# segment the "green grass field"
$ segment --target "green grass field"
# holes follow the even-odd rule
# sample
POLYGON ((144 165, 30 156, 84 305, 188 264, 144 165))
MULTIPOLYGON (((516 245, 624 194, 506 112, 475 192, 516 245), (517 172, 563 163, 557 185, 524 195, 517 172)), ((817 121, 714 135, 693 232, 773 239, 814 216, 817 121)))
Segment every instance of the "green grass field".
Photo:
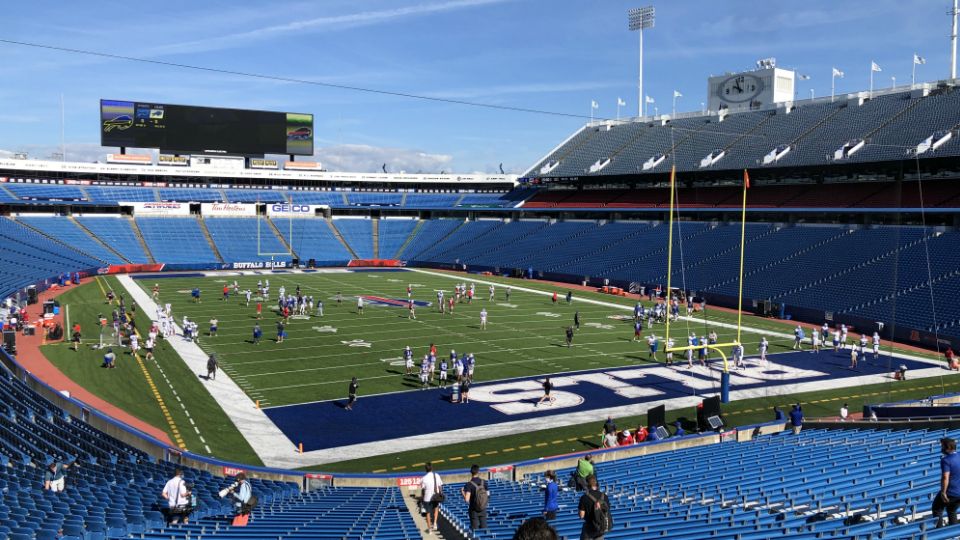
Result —
MULTIPOLYGON (((420 384, 402 373, 401 350, 409 344, 418 362, 432 342, 438 347, 438 356, 445 357, 451 349, 477 355, 476 380, 482 381, 647 363, 647 343, 633 342, 632 321, 620 319, 630 310, 578 301, 585 298, 631 307, 635 300, 576 290, 570 306, 563 299, 566 289, 545 283, 476 276, 478 280, 499 282, 494 301, 488 301, 488 286, 478 283, 473 304, 457 303, 454 315, 441 315, 435 306, 417 308, 417 320, 409 320, 406 308, 367 306, 362 317, 356 311, 356 295, 369 295, 405 300, 407 284, 414 284, 414 299, 435 302, 437 288, 450 295, 456 282, 470 283, 471 276, 446 277, 413 272, 336 272, 326 273, 174 278, 160 279, 161 302, 170 302, 179 323, 184 315, 200 323, 202 349, 217 353, 221 366, 255 400, 265 407, 343 398, 351 376, 362 379, 362 395, 416 389, 420 384), (304 294, 324 299, 325 316, 289 322, 285 343, 274 343, 277 316, 272 311, 281 285, 292 293, 299 284, 304 294), (252 328, 257 321, 253 302, 248 308, 241 296, 221 301, 223 283, 237 279, 241 289, 255 289, 258 279, 270 279, 270 302, 264 304, 262 344, 252 345, 252 328), (508 303, 505 298, 505 283, 545 291, 558 291, 560 298, 555 305, 548 296, 513 290, 508 303), (570 349, 564 345, 564 329, 572 323, 575 310, 580 312, 581 326, 570 349), (209 319, 219 319, 219 336, 206 337, 209 319), (485 307, 490 315, 487 330, 479 329, 479 312, 485 307), (196 286, 203 291, 201 304, 192 303, 189 291, 196 286), (339 308, 333 299, 339 291, 344 299, 339 308)), ((255 455, 203 387, 201 382, 165 344, 158 347, 156 365, 144 363, 170 414, 165 416, 136 360, 122 358, 120 369, 107 372, 99 368, 99 351, 69 352, 65 344, 47 345, 45 352, 61 370, 96 394, 170 433, 174 424, 188 449, 226 459, 257 463, 255 455), (177 403, 173 390, 183 399, 177 403)), ((369 472, 413 467, 429 458, 456 467, 462 459, 488 464, 582 450, 596 443, 594 424, 552 430, 546 422, 542 431, 335 464, 324 470, 369 472)), ((815 404, 807 415, 834 414, 843 398, 856 411, 858 404, 934 394, 953 388, 954 376, 942 379, 824 392, 801 399, 823 403, 822 410, 815 404)), ((106 309, 99 284, 91 283, 66 293, 60 302, 70 306, 71 317, 81 317, 89 327, 99 311, 106 309)), ((731 421, 740 424, 769 419, 769 407, 796 399, 780 397, 737 402, 724 407, 731 421)), ((705 335, 715 322, 735 323, 735 314, 709 308, 705 319, 675 323, 671 332, 679 338, 691 331, 705 335)), ((791 325, 750 316, 744 318, 744 326, 789 334, 791 325)), ((793 340, 771 337, 771 353, 788 350, 793 340)), ((745 333, 747 355, 754 354, 759 334, 745 333)), ((716 328, 721 342, 735 338, 735 330, 716 328)), ((120 290, 114 278, 100 278, 101 285, 120 290)), ((665 327, 656 324, 650 332, 663 337, 665 327)), ((137 319, 141 329, 148 327, 141 309, 137 319)), ((148 292, 155 281, 137 281, 148 292)), ((640 418, 630 418, 622 422, 634 425, 640 418)))

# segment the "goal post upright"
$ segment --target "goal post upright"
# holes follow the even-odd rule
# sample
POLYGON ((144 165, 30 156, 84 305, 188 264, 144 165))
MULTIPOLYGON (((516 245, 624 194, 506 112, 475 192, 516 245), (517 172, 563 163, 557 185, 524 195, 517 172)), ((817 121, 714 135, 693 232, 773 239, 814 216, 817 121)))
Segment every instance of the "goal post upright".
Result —
MULTIPOLYGON (((737 330, 736 339, 732 342, 701 345, 689 345, 677 347, 665 347, 666 352, 683 352, 706 348, 718 352, 723 362, 723 370, 721 374, 721 401, 725 403, 729 402, 730 380, 729 363, 723 347, 742 347, 743 282, 744 278, 746 209, 747 193, 749 187, 749 174, 744 168, 744 175, 741 214, 741 227, 737 323, 737 330)), ((675 197, 676 189, 676 172, 675 165, 671 167, 670 180, 670 202, 668 222, 669 226, 668 237, 667 285, 666 298, 669 303, 671 293, 672 277, 672 259, 674 216, 676 201, 675 197)), ((668 343, 670 339, 670 316, 666 317, 665 339, 668 343)))

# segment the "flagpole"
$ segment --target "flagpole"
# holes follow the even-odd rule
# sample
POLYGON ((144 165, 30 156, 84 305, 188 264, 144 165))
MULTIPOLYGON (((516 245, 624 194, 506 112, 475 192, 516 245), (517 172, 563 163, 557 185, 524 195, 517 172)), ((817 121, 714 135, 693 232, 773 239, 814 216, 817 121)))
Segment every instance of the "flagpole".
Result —
MULTIPOLYGON (((671 288, 672 265, 673 229, 673 224, 675 197, 675 179, 676 169, 675 164, 671 167, 670 184, 670 200, 669 217, 668 246, 667 277, 667 282, 666 299, 670 300, 671 288)), ((665 343, 670 341, 670 322, 671 316, 665 317, 665 343)))
POLYGON ((834 100, 835 92, 835 83, 836 75, 835 70, 832 74, 831 81, 831 104, 834 100))
POLYGON ((873 62, 871 65, 870 71, 870 75, 869 94, 872 99, 874 75, 873 77, 874 70, 873 67, 873 62))

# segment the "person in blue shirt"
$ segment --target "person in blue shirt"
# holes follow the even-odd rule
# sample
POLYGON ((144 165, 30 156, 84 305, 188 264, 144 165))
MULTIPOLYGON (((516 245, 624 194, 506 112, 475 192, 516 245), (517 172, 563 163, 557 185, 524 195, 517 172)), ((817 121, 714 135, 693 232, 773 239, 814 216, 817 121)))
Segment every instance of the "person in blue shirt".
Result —
POLYGON ((674 437, 675 436, 679 437, 685 435, 685 432, 682 426, 682 424, 678 419, 674 424, 674 425, 676 429, 674 437))
POLYGON ((776 406, 774 406, 773 410, 774 416, 774 420, 777 421, 781 421, 785 420, 785 416, 782 410, 781 410, 776 406))
POLYGON ((946 509, 949 526, 958 524, 957 513, 957 508, 960 503, 960 456, 956 452, 957 442, 951 438, 944 438, 940 440, 943 456, 940 461, 941 476, 940 489, 934 496, 932 507, 932 515, 937 521, 937 528, 943 526, 942 513, 946 509))
POLYGON ((646 439, 647 442, 659 441, 660 437, 657 431, 660 426, 651 426, 648 435, 646 439))
POLYGON ((259 344, 262 337, 262 330, 259 324, 255 324, 253 331, 253 343, 255 344, 259 344))
POLYGON ((544 495, 544 502, 543 515, 545 520, 552 520, 556 518, 556 513, 559 509, 558 499, 559 489, 556 480, 556 473, 552 469, 545 472, 546 485, 544 495))
POLYGON ((803 421, 803 417, 802 408, 799 403, 793 406, 793 408, 789 414, 790 418, 790 423, 792 427, 793 434, 797 435, 801 432, 803 421))

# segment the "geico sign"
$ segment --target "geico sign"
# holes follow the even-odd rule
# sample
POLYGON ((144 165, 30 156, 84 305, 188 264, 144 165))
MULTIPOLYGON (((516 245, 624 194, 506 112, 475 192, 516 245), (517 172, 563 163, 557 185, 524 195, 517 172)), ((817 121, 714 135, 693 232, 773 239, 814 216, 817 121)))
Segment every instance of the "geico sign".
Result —
POLYGON ((273 213, 311 213, 314 208, 310 205, 284 204, 274 204, 270 206, 273 213))
POLYGON ((302 213, 311 211, 310 205, 283 204, 275 204, 272 209, 276 212, 289 212, 302 213))

